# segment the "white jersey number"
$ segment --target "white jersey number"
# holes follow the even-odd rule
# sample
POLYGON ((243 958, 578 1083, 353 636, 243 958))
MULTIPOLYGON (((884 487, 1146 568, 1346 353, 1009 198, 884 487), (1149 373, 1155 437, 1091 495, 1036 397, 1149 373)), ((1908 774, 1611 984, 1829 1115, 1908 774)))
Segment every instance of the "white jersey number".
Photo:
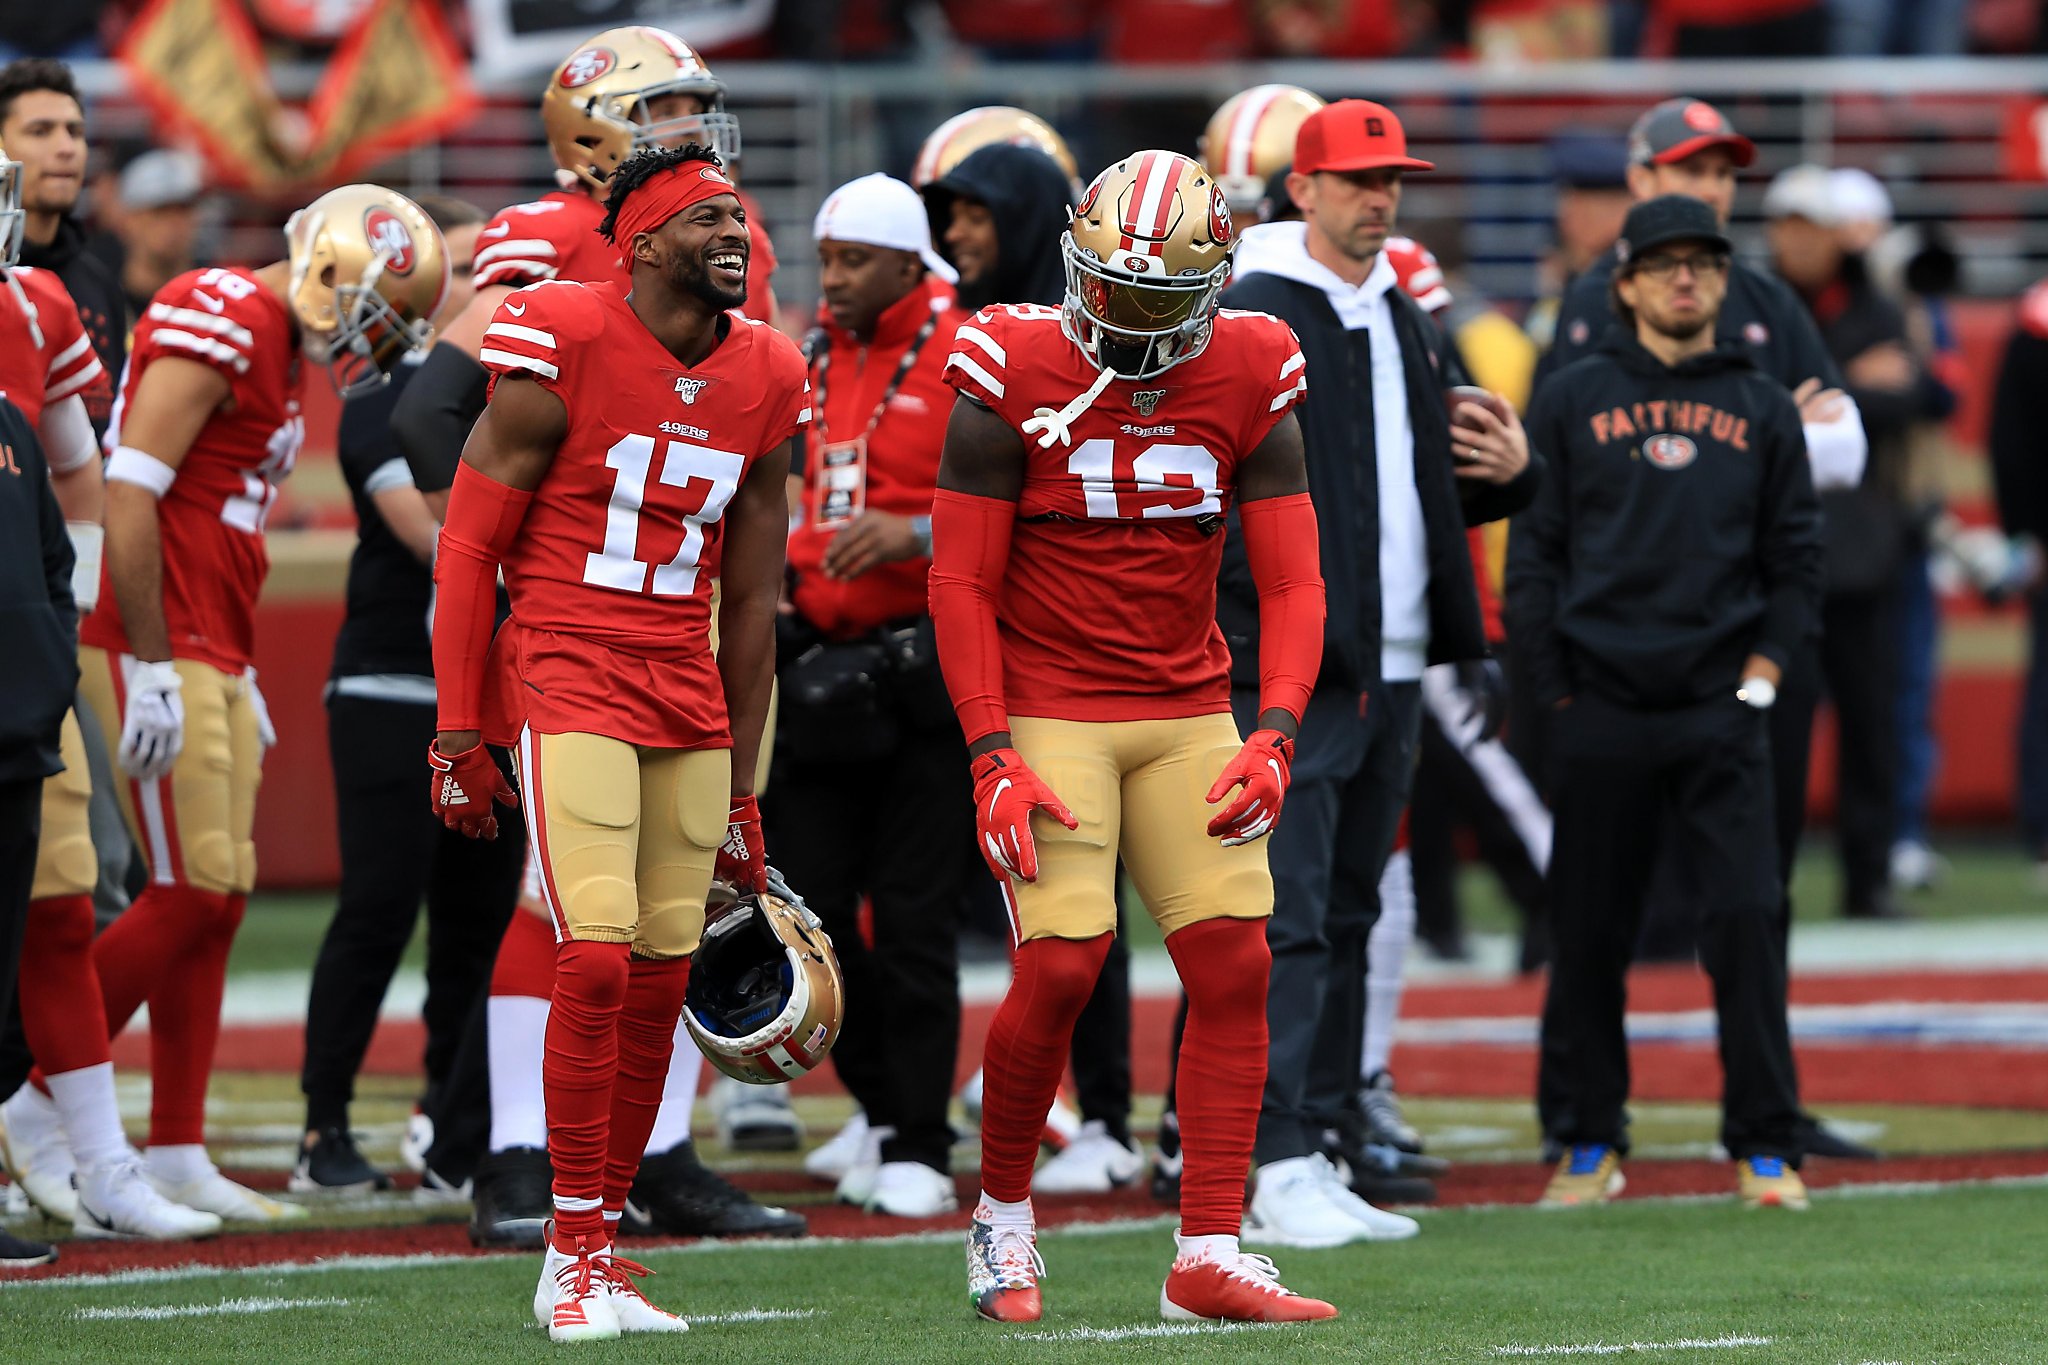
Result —
POLYGON ((746 462, 742 455, 675 440, 663 441, 658 483, 684 490, 683 540, 671 561, 656 567, 638 558, 641 517, 656 445, 653 437, 629 434, 607 451, 606 463, 616 476, 606 515, 603 549, 587 556, 582 580, 588 584, 624 592, 673 597, 689 596, 695 591, 707 524, 717 522, 736 491, 746 462))
POLYGON ((1133 519, 1185 518, 1222 513, 1219 491, 1219 461, 1203 446, 1155 442, 1134 454, 1111 439, 1097 438, 1082 442, 1068 458, 1068 471, 1082 481, 1086 516, 1096 519, 1133 519))

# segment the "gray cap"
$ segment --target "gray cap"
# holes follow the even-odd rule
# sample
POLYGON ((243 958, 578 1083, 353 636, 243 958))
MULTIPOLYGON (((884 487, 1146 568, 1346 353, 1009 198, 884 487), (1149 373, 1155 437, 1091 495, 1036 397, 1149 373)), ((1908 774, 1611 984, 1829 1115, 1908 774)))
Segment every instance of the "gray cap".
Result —
POLYGON ((145 153, 129 163, 120 176, 119 195, 123 208, 141 211, 195 202, 205 190, 203 168, 198 158, 187 151, 158 149, 145 153))

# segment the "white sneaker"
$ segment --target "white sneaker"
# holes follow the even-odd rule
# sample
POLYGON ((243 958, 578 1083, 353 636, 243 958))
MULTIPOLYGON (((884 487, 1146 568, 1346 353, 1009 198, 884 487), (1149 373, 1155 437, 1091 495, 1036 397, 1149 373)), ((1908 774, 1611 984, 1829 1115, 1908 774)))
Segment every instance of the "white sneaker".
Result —
POLYGON ((1890 877, 1893 885, 1904 890, 1921 891, 1930 890, 1940 884, 1950 870, 1950 861, 1919 840, 1901 840, 1893 845, 1890 854, 1890 877))
POLYGON ((920 1162, 895 1161, 880 1164, 864 1206, 868 1212, 907 1218, 927 1218, 957 1212, 957 1199, 952 1178, 920 1162))
POLYGON ((859 1159, 867 1140, 869 1127, 865 1113, 857 1110, 851 1119, 829 1140, 805 1156, 803 1166, 806 1173, 816 1179, 835 1182, 842 1178, 859 1159))
POLYGON ((1346 1180, 1326 1158, 1320 1158, 1329 1172, 1325 1192, 1333 1206, 1366 1228, 1368 1241, 1389 1241, 1404 1240, 1419 1235, 1420 1222, 1410 1217, 1377 1208, 1348 1187, 1346 1180))
POLYGON ((12 1178, 33 1205, 48 1218, 59 1223, 73 1223, 77 1213, 74 1179, 76 1168, 58 1111, 52 1101, 33 1086, 25 1083, 0 1108, 0 1157, 12 1178))
POLYGON ((1244 1244, 1312 1249, 1333 1247, 1370 1239, 1366 1225, 1336 1204, 1328 1192, 1336 1177, 1326 1157, 1316 1155, 1274 1162, 1258 1167, 1254 1177, 1254 1194, 1243 1224, 1241 1239, 1244 1244))
POLYGON ((1105 1194, 1134 1182, 1143 1171, 1145 1157, 1136 1144, 1124 1145, 1111 1136, 1102 1122, 1092 1120, 1084 1123, 1075 1139, 1038 1169, 1031 1181, 1033 1196, 1044 1194, 1105 1194))
POLYGON ((577 1256, 558 1251, 553 1242, 552 1220, 546 1225, 547 1243, 533 1305, 537 1321, 547 1329, 550 1339, 559 1343, 617 1339, 622 1329, 614 1303, 608 1270, 609 1248, 589 1245, 577 1256))
POLYGON ((870 1198, 882 1163, 880 1151, 882 1142, 895 1132, 891 1127, 868 1127, 863 1134, 857 1151, 838 1181, 835 1197, 838 1202, 865 1207, 870 1198))
POLYGON ((433 1145, 435 1128, 432 1118, 416 1107, 409 1116, 399 1149, 402 1160, 407 1167, 417 1173, 424 1173, 426 1169, 426 1154, 433 1145))
POLYGON ((794 1151, 800 1149, 804 1133, 802 1124, 792 1109, 787 1085, 758 1086, 728 1078, 721 1078, 711 1088, 709 1100, 721 1140, 730 1151, 794 1151))
POLYGON ((1062 1095, 1056 1095, 1045 1120, 1041 1133, 1040 1143, 1055 1154, 1061 1152, 1081 1135, 1084 1126, 1077 1109, 1062 1095))
POLYGON ((80 1174, 76 1195, 75 1236, 88 1239, 132 1239, 168 1241, 208 1238, 221 1232, 222 1220, 214 1214, 189 1208, 164 1198, 145 1178, 139 1161, 130 1155, 96 1170, 80 1174))
POLYGON ((227 1178, 209 1161, 204 1171, 188 1179, 172 1179, 154 1169, 145 1161, 144 1176, 159 1194, 174 1203, 215 1215, 227 1222, 275 1223, 302 1219, 308 1216, 308 1210, 302 1205, 270 1199, 227 1178))
POLYGON ((635 1280, 653 1274, 647 1267, 609 1253, 602 1260, 608 1296, 621 1333, 628 1334, 681 1333, 690 1330, 686 1319, 652 1304, 635 1280))

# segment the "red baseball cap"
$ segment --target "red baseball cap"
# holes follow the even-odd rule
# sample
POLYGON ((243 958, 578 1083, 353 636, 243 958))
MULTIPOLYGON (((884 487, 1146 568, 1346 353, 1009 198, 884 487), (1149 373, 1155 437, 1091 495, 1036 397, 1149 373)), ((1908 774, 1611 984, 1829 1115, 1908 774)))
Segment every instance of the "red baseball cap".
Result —
POLYGON ((1435 169, 1434 164, 1408 156, 1406 134, 1398 117, 1382 104, 1358 99, 1346 99, 1324 106, 1301 124, 1296 139, 1293 169, 1300 174, 1355 171, 1386 168, 1427 171, 1435 169))

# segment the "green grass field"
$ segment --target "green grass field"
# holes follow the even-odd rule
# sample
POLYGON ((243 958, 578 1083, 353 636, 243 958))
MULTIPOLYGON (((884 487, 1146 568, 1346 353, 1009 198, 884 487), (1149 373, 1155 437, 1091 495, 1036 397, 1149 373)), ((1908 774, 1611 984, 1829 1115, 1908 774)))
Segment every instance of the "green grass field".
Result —
MULTIPOLYGON (((959 1241, 953 1234, 885 1243, 704 1246, 647 1253, 653 1297, 698 1321, 690 1336, 582 1347, 579 1357, 706 1360, 726 1365, 822 1357, 836 1365, 1083 1360, 1457 1362, 1621 1354, 1746 1365, 2018 1365, 2048 1361, 2048 1313, 2041 1297, 2040 1248, 2048 1243, 2048 1190, 2038 1185, 1820 1197, 1807 1215, 1748 1213, 1729 1203, 1636 1203, 1566 1214, 1519 1208, 1430 1211, 1415 1242, 1278 1256, 1289 1284, 1338 1303, 1345 1316, 1326 1325, 1225 1330, 1160 1325, 1156 1300, 1170 1245, 1166 1226, 1052 1233, 1046 1236, 1048 1318, 1038 1325, 999 1327, 975 1320, 966 1303, 959 1241)), ((0 1355, 11 1361, 413 1361, 505 1363, 554 1357, 530 1313, 534 1260, 508 1256, 369 1269, 279 1267, 152 1282, 84 1286, 59 1281, 0 1290, 0 1355)))

